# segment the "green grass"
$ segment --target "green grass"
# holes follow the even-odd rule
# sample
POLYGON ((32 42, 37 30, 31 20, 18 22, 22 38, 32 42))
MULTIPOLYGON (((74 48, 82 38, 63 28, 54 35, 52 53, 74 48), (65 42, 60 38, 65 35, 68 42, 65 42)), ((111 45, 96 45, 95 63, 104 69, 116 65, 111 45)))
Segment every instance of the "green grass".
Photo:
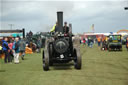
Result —
POLYGON ((0 63, 0 66, 2 66, 0 73, 0 85, 128 85, 128 52, 124 47, 122 52, 115 52, 101 51, 95 44, 94 48, 89 48, 82 45, 81 44, 82 63, 82 68, 83 69, 79 70, 74 69, 74 66, 68 65, 50 67, 50 71, 43 71, 42 66, 42 61, 41 54, 33 53, 35 54, 29 54, 25 56, 25 60, 24 61, 20 60, 22 62, 19 64, 8 64, 0 63))

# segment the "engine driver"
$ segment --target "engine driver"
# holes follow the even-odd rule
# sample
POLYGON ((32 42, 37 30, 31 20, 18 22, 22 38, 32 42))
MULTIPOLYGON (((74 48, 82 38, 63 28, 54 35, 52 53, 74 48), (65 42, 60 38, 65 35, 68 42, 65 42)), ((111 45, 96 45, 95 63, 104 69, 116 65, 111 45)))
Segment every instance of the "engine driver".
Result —
POLYGON ((69 27, 67 26, 67 22, 64 22, 64 27, 63 28, 64 34, 69 34, 69 27))
POLYGON ((51 32, 57 32, 59 28, 58 27, 58 22, 56 22, 56 23, 52 28, 50 31, 51 32))

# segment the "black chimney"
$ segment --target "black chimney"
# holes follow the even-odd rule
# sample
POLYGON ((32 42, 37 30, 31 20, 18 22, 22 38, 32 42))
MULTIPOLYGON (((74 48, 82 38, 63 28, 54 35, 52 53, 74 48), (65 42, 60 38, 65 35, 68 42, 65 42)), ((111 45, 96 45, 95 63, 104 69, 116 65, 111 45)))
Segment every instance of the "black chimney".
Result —
POLYGON ((58 12, 57 13, 57 17, 58 27, 59 27, 58 31, 63 33, 63 13, 64 12, 60 11, 58 12))

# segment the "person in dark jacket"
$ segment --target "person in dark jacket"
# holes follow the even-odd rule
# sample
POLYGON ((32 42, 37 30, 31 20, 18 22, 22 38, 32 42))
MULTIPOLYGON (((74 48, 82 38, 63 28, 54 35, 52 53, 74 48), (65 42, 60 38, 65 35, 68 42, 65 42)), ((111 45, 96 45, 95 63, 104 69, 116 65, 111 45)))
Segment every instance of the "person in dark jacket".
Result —
POLYGON ((8 52, 9 50, 8 43, 7 42, 8 38, 5 37, 3 41, 2 39, 3 45, 2 43, 3 51, 5 54, 4 62, 7 63, 7 62, 10 63, 11 61, 11 59, 8 52))
POLYGON ((37 47, 37 52, 40 53, 41 51, 41 40, 40 37, 37 41, 37 45, 36 43, 37 47))
POLYGON ((126 46, 128 52, 128 36, 126 39, 126 46))
POLYGON ((68 34, 69 32, 69 27, 67 26, 67 22, 65 22, 64 25, 63 29, 64 33, 64 34, 68 34))

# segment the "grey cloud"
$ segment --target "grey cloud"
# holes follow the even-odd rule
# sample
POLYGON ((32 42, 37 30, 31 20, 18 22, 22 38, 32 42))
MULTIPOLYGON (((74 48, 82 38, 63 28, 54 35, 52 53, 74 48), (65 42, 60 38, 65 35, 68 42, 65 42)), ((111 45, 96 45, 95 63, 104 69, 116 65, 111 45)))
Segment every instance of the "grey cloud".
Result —
POLYGON ((33 0, 21 1, 10 1, 8 2, 7 0, 2 3, 2 15, 0 18, 2 18, 2 27, 4 28, 8 27, 7 24, 8 23, 12 23, 16 24, 16 27, 19 28, 23 26, 24 27, 29 28, 26 30, 39 31, 49 31, 52 26, 56 21, 56 13, 59 9, 60 10, 64 12, 64 21, 67 21, 73 24, 73 32, 77 33, 78 32, 83 33, 81 32, 86 32, 90 31, 90 28, 92 24, 95 24, 95 28, 96 32, 105 32, 116 31, 120 29, 124 29, 128 28, 127 21, 128 23, 128 16, 127 18, 128 12, 126 11, 124 11, 123 7, 126 6, 127 6, 126 1, 127 0, 119 1, 121 0, 114 1, 108 0, 110 1, 105 0, 95 1, 55 1, 44 1, 36 0, 38 1, 33 0))

